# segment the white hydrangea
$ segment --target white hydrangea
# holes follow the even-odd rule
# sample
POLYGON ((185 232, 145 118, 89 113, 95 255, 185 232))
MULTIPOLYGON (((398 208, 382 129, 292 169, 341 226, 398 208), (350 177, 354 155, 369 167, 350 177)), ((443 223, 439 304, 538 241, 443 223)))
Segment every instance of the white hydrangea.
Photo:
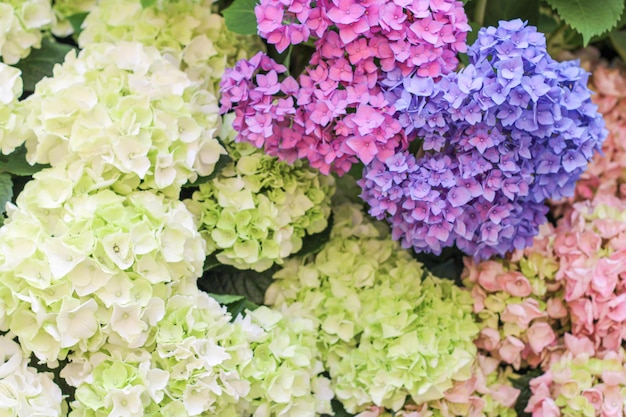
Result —
POLYGON ((30 54, 31 48, 41 48, 42 31, 49 28, 55 18, 52 9, 50 0, 13 0, 9 1, 0 2, 0 57, 4 63, 11 65, 26 57, 30 54))
POLYGON ((142 349, 130 349, 117 346, 105 345, 96 353, 77 353, 69 356, 70 363, 62 370, 61 375, 73 386, 77 387, 75 400, 71 405, 74 411, 69 416, 139 416, 182 417, 204 415, 231 417, 241 417, 236 405, 250 392, 250 383, 240 377, 238 368, 252 359, 250 339, 264 333, 258 326, 230 323, 231 316, 213 299, 197 290, 182 293, 176 288, 173 295, 167 299, 164 316, 155 327, 155 336, 150 345, 142 349))
POLYGON ((130 188, 157 189, 176 199, 183 183, 211 173, 224 149, 214 137, 220 122, 216 97, 200 87, 155 49, 135 42, 121 42, 117 44, 96 44, 86 47, 77 57, 73 51, 67 54, 64 64, 55 67, 53 76, 42 80, 37 84, 35 93, 22 102, 28 132, 25 139, 29 163, 55 164, 80 160, 109 178, 117 175, 117 181, 128 181, 134 184, 130 188))
POLYGON ((30 417, 35 416, 58 417, 65 416, 67 407, 62 395, 61 389, 55 384, 51 373, 41 373, 29 366, 30 358, 22 349, 19 344, 14 342, 9 335, 2 335, 0 339, 0 414, 4 417, 30 417))
POLYGON ((0 62, 0 150, 5 154, 9 154, 23 141, 25 125, 24 118, 17 109, 19 105, 18 101, 23 91, 23 84, 20 70, 0 62))
POLYGON ((321 354, 317 347, 318 330, 314 321, 294 315, 286 308, 281 311, 275 310, 262 306, 254 311, 248 311, 245 318, 238 317, 236 323, 247 323, 258 326, 265 331, 251 342, 254 355, 250 361, 241 365, 240 373, 242 377, 251 384, 250 391, 246 397, 239 405, 241 415, 272 417, 313 417, 323 414, 332 414, 331 400, 334 396, 329 379, 322 375, 325 370, 321 361, 321 354))
POLYGON ((165 313, 165 301, 170 293, 169 283, 194 279, 201 275, 204 258, 204 241, 197 231, 191 215, 181 201, 167 199, 150 191, 136 191, 126 195, 117 194, 76 166, 58 166, 38 172, 17 198, 17 207, 10 208, 5 226, 0 229, 0 330, 10 330, 18 336, 21 345, 52 366, 70 350, 95 351, 106 342, 129 347, 144 346, 153 335, 152 329, 165 313))
POLYGON ((100 0, 97 6, 88 16, 84 22, 84 28, 79 37, 79 46, 85 47, 94 43, 105 42, 134 41, 156 47, 161 52, 174 58, 193 80, 202 81, 206 87, 217 94, 219 83, 226 67, 231 67, 240 59, 248 58, 263 48, 262 44, 257 36, 248 36, 238 35, 228 30, 222 17, 214 11, 214 0, 183 1, 165 0, 156 2, 148 7, 142 7, 140 0, 100 0))

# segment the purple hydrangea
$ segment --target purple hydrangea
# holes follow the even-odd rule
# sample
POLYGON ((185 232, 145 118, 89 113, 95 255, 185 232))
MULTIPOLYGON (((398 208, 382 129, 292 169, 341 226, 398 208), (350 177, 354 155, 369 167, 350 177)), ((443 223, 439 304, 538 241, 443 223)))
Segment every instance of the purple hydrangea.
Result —
POLYGON ((480 30, 477 41, 468 49, 469 65, 457 73, 452 73, 437 80, 412 75, 404 78, 394 71, 381 81, 386 99, 395 106, 396 115, 409 139, 420 143, 418 156, 403 151, 383 161, 377 159, 367 166, 360 184, 363 189, 362 198, 371 205, 370 213, 380 219, 385 218, 391 223, 394 236, 402 241, 403 246, 437 254, 445 247, 455 245, 477 259, 484 259, 530 245, 540 225, 546 221, 545 198, 557 199, 573 194, 575 184, 595 151, 599 151, 607 133, 601 116, 592 102, 587 83, 588 74, 575 62, 557 62, 548 55, 544 36, 518 19, 480 30))

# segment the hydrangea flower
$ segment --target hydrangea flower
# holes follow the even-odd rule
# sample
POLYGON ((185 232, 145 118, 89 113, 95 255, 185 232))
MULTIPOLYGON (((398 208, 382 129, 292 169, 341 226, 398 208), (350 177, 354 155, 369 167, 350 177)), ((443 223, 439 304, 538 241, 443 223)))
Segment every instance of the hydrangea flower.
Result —
POLYGON ((274 276, 275 280, 266 293, 266 302, 277 307, 288 306, 291 315, 312 319, 319 328, 318 344, 336 396, 350 413, 364 410, 371 405, 382 406, 396 410, 400 409, 409 395, 416 403, 442 398, 455 381, 469 380, 477 349, 472 342, 478 331, 471 313, 471 295, 450 282, 431 276, 408 252, 400 250, 396 242, 391 240, 384 225, 367 220, 358 205, 346 204, 336 208, 330 240, 315 257, 289 260, 274 276))
POLYGON ((29 354, 23 351, 19 344, 11 340, 12 335, 0 335, 0 412, 3 416, 12 417, 28 417, 37 415, 55 417, 61 417, 67 415, 67 407, 60 388, 53 381, 52 373, 41 373, 29 366, 30 359, 29 354))
POLYGON ((30 54, 31 48, 40 48, 42 39, 42 31, 49 28, 53 22, 54 16, 50 0, 15 0, 0 2, 0 57, 5 64, 13 65, 30 54))
POLYGON ((39 360, 53 366, 71 350, 96 352, 105 342, 126 347, 140 347, 148 342, 151 327, 163 318, 169 283, 195 279, 201 275, 204 259, 204 241, 195 227, 192 215, 181 201, 169 200, 151 191, 137 191, 124 195, 118 195, 92 176, 87 168, 60 165, 37 173, 18 197, 16 206, 10 207, 6 223, 0 230, 0 331, 12 330, 24 348, 33 352, 39 360))
POLYGON ((87 46, 77 57, 73 51, 67 54, 64 64, 55 68, 53 77, 43 79, 37 84, 35 93, 22 102, 28 133, 22 138, 28 150, 27 158, 29 162, 56 165, 60 163, 81 160, 113 182, 130 182, 136 188, 161 190, 172 197, 177 197, 181 185, 188 181, 211 173, 224 150, 214 136, 220 125, 216 97, 190 80, 188 76, 160 54, 155 48, 132 42, 120 42, 116 44, 98 44, 87 46))
MULTIPOLYGON (((242 416, 237 410, 237 403, 250 391, 249 383, 241 378, 238 369, 241 363, 248 363, 252 357, 249 336, 242 325, 230 323, 230 314, 213 299, 196 289, 180 291, 175 285, 172 295, 166 299, 164 317, 153 327, 151 343, 142 349, 130 349, 120 346, 104 345, 96 352, 77 352, 69 356, 70 363, 60 373, 76 390, 75 400, 71 404, 74 411, 71 415, 107 416, 112 415, 182 417, 201 415, 242 416)), ((263 331, 250 325, 252 335, 263 331)))
POLYGON ((380 82, 386 91, 385 98, 396 109, 396 116, 410 141, 419 139, 421 148, 417 155, 401 148, 388 158, 378 158, 367 165, 361 182, 363 199, 371 206, 370 215, 391 222, 394 238, 402 240, 402 247, 439 254, 444 247, 455 246, 479 260, 529 246, 540 225, 546 221, 544 199, 572 195, 575 183, 607 134, 601 116, 592 102, 587 84, 588 74, 574 62, 557 62, 548 55, 544 36, 518 19, 480 30, 477 41, 468 49, 469 65, 458 73, 451 73, 437 80, 417 74, 407 77, 397 70, 391 72, 380 82))
POLYGON ((515 374, 511 367, 499 368, 499 360, 478 354, 472 377, 466 381, 456 382, 453 387, 444 393, 444 398, 427 402, 419 405, 408 403, 401 410, 391 414, 380 407, 373 407, 366 411, 359 413, 354 417, 464 417, 471 416, 494 417, 518 417, 514 407, 521 391, 513 387, 511 380, 520 376, 515 374))
POLYGON ((542 375, 530 381, 530 386, 532 394, 524 411, 531 413, 533 417, 616 416, 623 415, 624 405, 624 394, 626 382, 626 365, 624 365, 624 350, 606 352, 601 354, 595 351, 591 341, 583 337, 578 338, 566 333, 565 342, 567 349, 559 359, 550 364, 549 369, 542 375))
POLYGON ((20 70, 4 63, 0 63, 0 149, 3 154, 9 154, 22 142, 25 126, 24 118, 17 109, 19 106, 19 100, 23 91, 23 84, 20 70))
POLYGON ((54 35, 62 38, 70 36, 74 33, 74 29, 69 19, 71 17, 78 14, 91 12, 96 7, 98 0, 53 0, 52 9, 54 13, 54 19, 51 30, 54 35))
POLYGON ((264 47, 257 37, 238 35, 228 30, 221 15, 214 13, 213 0, 191 1, 174 1, 170 0, 158 1, 145 8, 139 0, 103 0, 98 3, 84 21, 84 28, 79 37, 78 41, 81 48, 96 43, 105 42, 116 43, 122 41, 133 41, 155 47, 162 53, 175 59, 192 80, 200 82, 213 93, 217 95, 217 88, 226 67, 232 67, 237 60, 247 58, 264 47))
POLYGON ((214 254, 219 262, 243 269, 266 270, 276 263, 281 264, 286 257, 300 250, 304 236, 322 232, 327 226, 330 213, 330 199, 335 190, 333 177, 320 175, 318 171, 310 168, 302 161, 296 161, 291 165, 267 155, 250 144, 232 142, 236 133, 232 128, 232 117, 225 117, 221 135, 232 161, 210 180, 200 185, 190 200, 185 201, 189 209, 196 216, 199 230, 207 242, 207 254, 214 254))
POLYGON ((421 75, 437 77, 454 70, 457 64, 456 54, 466 50, 465 37, 470 28, 461 2, 450 0, 416 2, 412 3, 374 1, 362 6, 349 0, 334 2, 316 2, 263 0, 255 9, 260 34, 282 51, 290 45, 305 42, 312 33, 316 35, 315 50, 308 66, 298 78, 287 77, 278 84, 279 79, 286 69, 269 63, 268 57, 240 63, 224 75, 222 113, 234 108, 237 116, 236 127, 240 134, 237 140, 253 143, 268 153, 289 161, 297 157, 307 159, 312 166, 327 174, 331 171, 343 174, 349 171, 352 164, 361 161, 367 164, 375 157, 383 160, 392 155, 395 148, 406 148, 406 138, 377 82, 387 72, 396 70, 405 76, 414 70, 421 75), (281 142, 275 137, 287 137, 281 142), (273 88, 267 88, 268 81, 273 88))
POLYGON ((524 368, 536 368, 542 364, 549 363, 554 354, 561 348, 559 339, 564 330, 570 329, 569 313, 563 300, 563 286, 559 279, 559 263, 557 259, 554 240, 555 229, 548 225, 544 225, 535 240, 533 246, 522 251, 515 251, 511 257, 503 260, 490 260, 477 263, 470 258, 464 258, 465 266, 462 276, 463 283, 471 292, 474 302, 474 311, 481 329, 475 343, 481 351, 505 364, 510 364, 517 370, 524 368))
POLYGON ((334 396, 329 379, 321 375, 325 370, 322 363, 317 345, 318 328, 313 320, 292 315, 288 308, 277 311, 263 306, 253 311, 248 311, 245 318, 238 317, 235 323, 246 323, 246 327, 252 325, 264 329, 257 338, 251 338, 252 359, 239 368, 240 376, 250 384, 250 391, 238 405, 242 415, 277 417, 315 417, 322 414, 332 414, 331 400, 334 396))

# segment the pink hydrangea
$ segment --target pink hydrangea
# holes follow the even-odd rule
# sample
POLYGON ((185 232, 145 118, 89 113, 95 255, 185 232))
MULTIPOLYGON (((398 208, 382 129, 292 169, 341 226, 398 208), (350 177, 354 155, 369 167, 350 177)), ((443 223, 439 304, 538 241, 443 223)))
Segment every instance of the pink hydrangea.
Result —
POLYGON ((542 375, 530 381, 530 386, 532 394, 524 411, 531 413, 533 417, 557 417, 563 415, 571 415, 613 417, 623 416, 624 404, 622 392, 626 389, 626 367, 624 363, 624 352, 621 348, 617 351, 596 352, 592 341, 584 337, 578 338, 570 334, 565 334, 564 338, 566 349, 561 356, 550 364, 548 370, 542 375))

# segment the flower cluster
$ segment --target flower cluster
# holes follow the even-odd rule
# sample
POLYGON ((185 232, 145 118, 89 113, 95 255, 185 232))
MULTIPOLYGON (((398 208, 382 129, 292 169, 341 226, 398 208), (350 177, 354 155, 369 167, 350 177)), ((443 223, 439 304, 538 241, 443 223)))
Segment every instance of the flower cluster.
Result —
POLYGON ((294 417, 315 417, 321 414, 333 414, 330 401, 334 396, 329 380, 321 375, 324 371, 317 345, 318 329, 313 320, 292 315, 288 308, 278 311, 263 306, 254 311, 247 311, 245 319, 238 318, 237 322, 247 322, 264 330, 257 339, 251 339, 251 347, 254 354, 250 361, 240 366, 239 371, 242 378, 250 383, 250 391, 239 405, 242 415, 294 417))
POLYGON ((224 150, 214 136, 220 125, 216 97, 190 80, 188 76, 165 58, 154 48, 131 42, 120 42, 116 44, 94 44, 83 49, 77 57, 71 51, 62 65, 55 68, 53 77, 44 79, 37 84, 35 93, 21 103, 28 130, 22 139, 26 144, 29 162, 56 164, 78 160, 84 162, 113 182, 125 183, 128 191, 138 188, 163 190, 168 195, 177 197, 181 185, 188 181, 211 173, 224 150))
POLYGON ((21 70, 0 62, 0 149, 3 154, 9 154, 22 142, 23 134, 25 128, 24 123, 24 117, 15 109, 18 105, 18 100, 22 94, 23 90, 23 84, 21 76, 21 70))
POLYGON ((518 377, 510 367, 503 369, 498 367, 500 361, 479 354, 473 370, 472 377, 466 381, 456 382, 452 388, 444 392, 444 398, 423 403, 418 405, 409 403, 405 404, 403 409, 393 414, 385 411, 382 407, 373 407, 366 411, 359 413, 354 417, 463 417, 472 416, 495 417, 517 417, 517 413, 513 407, 519 396, 520 391, 512 386, 511 380, 518 377))
POLYGON ((54 35, 62 38, 70 36, 74 33, 74 28, 70 19, 73 16, 91 12, 96 6, 98 0, 54 0, 52 3, 52 9, 54 13, 54 19, 51 30, 54 35))
POLYGON ((106 342, 128 347, 142 347, 150 337, 150 330, 164 315, 164 301, 169 295, 169 283, 194 279, 201 275, 205 256, 203 240, 196 228, 191 214, 182 202, 165 198, 150 191, 135 191, 125 196, 117 194, 89 176, 89 171, 81 167, 60 165, 37 173, 34 180, 28 183, 8 213, 8 218, 0 234, 0 331, 10 330, 17 335, 21 345, 35 354, 39 360, 54 366, 56 360, 64 358, 70 350, 95 351, 106 342))
POLYGON ((309 65, 296 81, 290 77, 278 85, 277 78, 283 70, 272 73, 270 65, 265 65, 265 73, 254 76, 259 62, 240 64, 226 74, 222 85, 224 90, 223 112, 230 110, 234 103, 241 129, 239 139, 264 147, 267 153, 289 160, 296 157, 309 159, 310 165, 326 173, 332 170, 342 175, 358 160, 368 164, 376 155, 384 161, 398 147, 405 148, 406 140, 377 82, 386 72, 397 71, 405 75, 414 70, 419 74, 436 77, 454 70, 457 64, 456 53, 466 51, 465 40, 469 27, 461 2, 453 0, 425 1, 412 3, 376 1, 362 5, 349 0, 316 3, 314 8, 311 2, 266 0, 257 5, 255 10, 260 34, 281 51, 292 45, 306 41, 312 33, 316 35, 315 50, 309 65), (263 122, 275 124, 274 129, 262 130, 263 122), (255 100, 252 91, 267 96, 264 100, 255 100), (276 130, 282 133, 283 141, 276 140, 276 130), (278 95, 278 103, 270 105, 278 95))
POLYGON ((147 46, 154 46, 162 53, 175 59, 192 80, 199 81, 217 96, 217 88, 226 67, 232 67, 237 60, 247 58, 263 47, 256 37, 237 35, 226 28, 223 17, 212 11, 213 0, 193 1, 158 1, 145 8, 140 0, 103 0, 98 3, 84 21, 84 28, 79 37, 79 45, 83 48, 94 43, 129 41, 140 42, 147 46))
POLYGON ((531 413, 533 417, 584 416, 595 417, 622 416, 624 411, 624 394, 626 390, 626 366, 624 362, 624 352, 621 348, 616 352, 612 351, 600 354, 594 350, 592 342, 584 337, 578 338, 567 333, 564 338, 567 349, 559 359, 554 361, 543 375, 531 380, 530 385, 532 393, 525 411, 531 413))
POLYGON ((5 64, 13 65, 30 54, 31 48, 40 48, 42 39, 42 30, 49 28, 53 22, 54 16, 50 0, 17 0, 8 2, 0 2, 0 57, 5 64))
POLYGON ((232 160, 212 179, 200 185, 198 191, 194 192, 191 200, 185 201, 190 211, 196 216, 199 230, 207 241, 207 254, 216 253, 217 260, 223 264, 232 265, 240 269, 265 270, 302 248, 302 237, 323 231, 327 226, 330 213, 330 199, 334 191, 334 180, 332 176, 323 176, 300 160, 291 165, 265 154, 248 143, 233 143, 232 138, 236 133, 232 130, 231 117, 227 116, 224 120, 221 137, 232 160))
POLYGON ((602 118, 590 98, 590 91, 586 86, 588 75, 574 62, 557 62, 548 55, 544 36, 518 19, 480 30, 477 41, 468 49, 469 65, 458 73, 451 73, 436 81, 418 74, 407 77, 398 70, 388 73, 381 83, 385 90, 385 99, 396 109, 396 116, 410 141, 416 137, 422 141, 418 156, 402 149, 387 159, 379 158, 366 167, 361 183, 364 199, 371 207, 370 213, 379 219, 385 218, 391 223, 394 237, 402 240, 403 247, 439 254, 443 248, 455 245, 479 260, 529 246, 540 225, 546 221, 543 200, 572 194, 577 180, 606 135, 602 118))
MULTIPOLYGON (((111 415, 138 416, 193 416, 207 414, 233 417, 242 415, 237 412, 237 404, 249 391, 249 383, 240 377, 238 367, 252 359, 249 337, 242 326, 230 324, 230 315, 213 299, 200 291, 180 291, 176 287, 175 294, 167 298, 163 319, 154 326, 152 342, 143 349, 135 349, 107 344, 94 353, 78 352, 69 356, 70 363, 60 373, 76 390, 75 401, 70 404, 76 415, 106 416, 111 415)), ((250 326, 253 335, 263 330, 250 326)))
POLYGON ((474 342, 481 351, 506 364, 511 364, 516 369, 530 367, 534 368, 550 361, 553 351, 558 350, 558 331, 569 326, 569 314, 562 300, 562 284, 557 280, 559 264, 555 257, 553 238, 555 228, 545 225, 534 241, 534 245, 523 252, 516 252, 512 260, 475 262, 469 258, 465 258, 465 268, 462 276, 464 285, 471 290, 474 301, 474 312, 477 316, 481 331, 474 342))
POLYGON ((399 410, 408 396, 418 403, 443 397, 443 392, 452 387, 453 382, 469 379, 477 350, 472 342, 478 331, 471 313, 472 300, 469 292, 459 289, 453 282, 436 278, 427 273, 422 266, 390 239, 383 224, 367 221, 358 205, 347 204, 336 207, 330 241, 312 258, 290 260, 273 276, 276 280, 266 293, 266 302, 277 307, 289 306, 290 315, 311 318, 319 328, 318 344, 336 396, 350 413, 362 410, 373 404, 399 410))
POLYGON ((591 199, 594 195, 606 193, 626 197, 626 144, 626 69, 622 67, 609 67, 605 65, 600 65, 593 69, 592 76, 592 87, 598 92, 592 99, 599 107, 599 111, 603 116, 609 133, 602 147, 602 155, 598 155, 593 159, 588 168, 582 175, 580 180, 576 185, 576 200, 591 199))
POLYGON ((30 359, 28 354, 23 352, 22 348, 7 335, 2 335, 0 339, 0 412, 3 416, 14 417, 40 416, 61 417, 66 415, 66 406, 61 390, 53 381, 52 374, 48 373, 40 373, 35 369, 29 366, 30 359))

